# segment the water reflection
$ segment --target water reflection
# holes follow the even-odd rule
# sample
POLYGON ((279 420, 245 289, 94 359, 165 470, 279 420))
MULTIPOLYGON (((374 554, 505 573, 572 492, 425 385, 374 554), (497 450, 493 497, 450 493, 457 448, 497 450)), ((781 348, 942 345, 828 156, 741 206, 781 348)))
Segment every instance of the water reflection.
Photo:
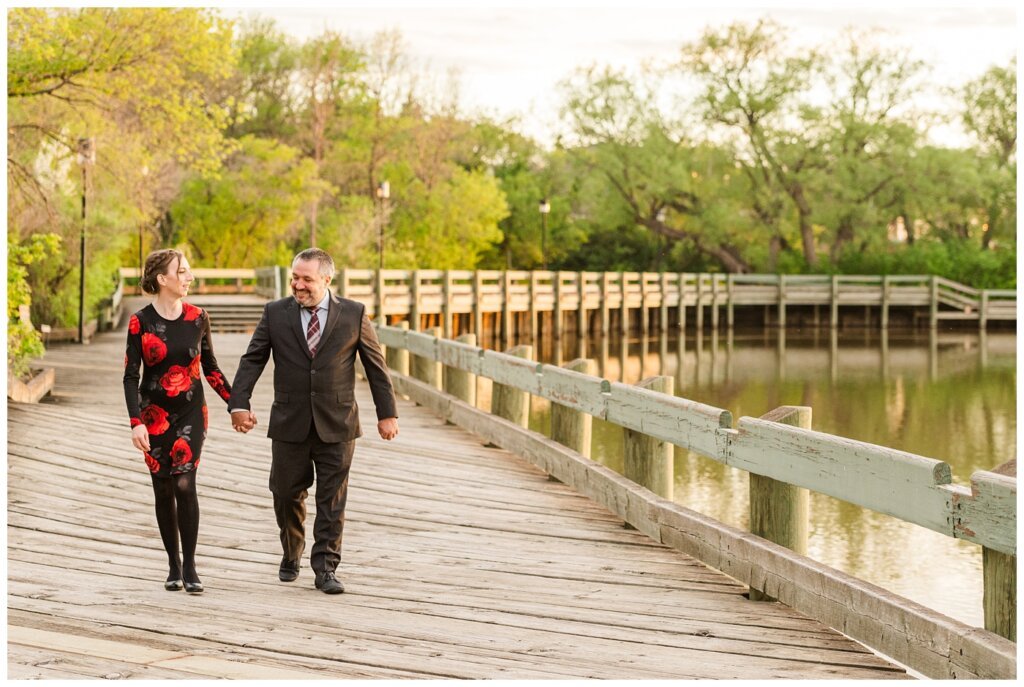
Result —
MULTIPOLYGON (((1011 333, 890 333, 862 330, 852 332, 827 330, 805 331, 770 330, 714 332, 683 338, 677 333, 643 338, 615 336, 586 340, 571 337, 533 341, 538 360, 559 365, 580 356, 594 358, 604 379, 631 383, 658 374, 674 376, 677 395, 730 410, 735 418, 761 415, 783 404, 813 407, 813 426, 817 430, 896 448, 949 462, 956 483, 968 484, 972 471, 992 468, 1016 456, 1016 336, 1011 333)), ((981 548, 823 495, 812 494, 809 554, 816 559, 976 626, 983 626, 981 548)), ((748 474, 677 448, 675 454, 675 501, 737 527, 747 529, 748 474)), ((594 419, 593 459, 622 472, 622 428, 594 419)), ((548 401, 533 398, 530 428, 548 434, 550 421, 548 401)))

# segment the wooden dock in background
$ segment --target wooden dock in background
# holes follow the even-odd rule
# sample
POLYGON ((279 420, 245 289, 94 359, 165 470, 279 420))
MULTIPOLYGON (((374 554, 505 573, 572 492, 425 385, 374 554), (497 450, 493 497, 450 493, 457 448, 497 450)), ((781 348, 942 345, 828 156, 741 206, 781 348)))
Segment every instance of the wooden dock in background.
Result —
MULTIPOLYGON (((202 517, 197 563, 207 591, 198 597, 162 590, 166 561, 156 529, 148 473, 130 439, 121 390, 123 331, 98 335, 91 345, 51 347, 44 362, 57 370, 56 392, 48 403, 8 406, 8 678, 494 678, 521 679, 603 678, 634 679, 737 678, 906 678, 906 672, 837 632, 781 604, 748 601, 747 586, 622 524, 623 520, 526 461, 408 401, 400 401, 401 435, 389 444, 375 437, 373 405, 366 385, 356 387, 364 429, 353 466, 341 576, 349 591, 333 598, 314 590, 307 562, 296 583, 278 582, 279 543, 268 487, 270 443, 265 434, 272 394, 269 369, 258 386, 253 406, 262 424, 250 435, 236 435, 213 393, 210 431, 199 475, 202 517)), ((246 334, 215 335, 218 358, 230 377, 248 340, 246 334)))

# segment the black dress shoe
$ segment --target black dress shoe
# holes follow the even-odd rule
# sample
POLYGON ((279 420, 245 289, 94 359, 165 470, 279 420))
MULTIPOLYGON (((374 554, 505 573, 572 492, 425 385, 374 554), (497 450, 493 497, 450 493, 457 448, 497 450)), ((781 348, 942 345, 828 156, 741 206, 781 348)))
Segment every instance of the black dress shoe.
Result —
POLYGON ((204 588, 201 582, 192 582, 184 581, 184 588, 186 592, 192 594, 196 594, 203 593, 204 588))
POLYGON ((165 590, 170 591, 178 591, 183 589, 183 581, 180 579, 169 579, 164 583, 165 590))
POLYGON ((288 582, 294 581, 298 577, 300 568, 300 560, 294 560, 294 561, 283 558, 280 564, 279 573, 279 578, 281 581, 288 582))
POLYGON ((336 577, 334 571, 329 571, 316 574, 315 584, 316 588, 328 594, 338 594, 344 592, 344 586, 336 577))

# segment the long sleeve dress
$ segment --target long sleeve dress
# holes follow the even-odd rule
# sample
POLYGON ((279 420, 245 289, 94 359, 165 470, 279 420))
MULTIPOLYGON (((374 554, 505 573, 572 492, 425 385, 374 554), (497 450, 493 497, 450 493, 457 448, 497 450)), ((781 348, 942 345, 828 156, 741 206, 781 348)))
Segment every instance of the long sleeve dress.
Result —
POLYGON ((129 322, 123 383, 131 427, 145 425, 149 433, 150 451, 145 454, 145 461, 151 473, 161 478, 197 470, 208 426, 208 412, 200 376, 200 370, 216 393, 226 402, 230 399, 230 386, 217 364, 211 341, 209 316, 203 309, 184 302, 182 313, 176 320, 168 320, 159 315, 153 305, 149 305, 131 316, 129 322))

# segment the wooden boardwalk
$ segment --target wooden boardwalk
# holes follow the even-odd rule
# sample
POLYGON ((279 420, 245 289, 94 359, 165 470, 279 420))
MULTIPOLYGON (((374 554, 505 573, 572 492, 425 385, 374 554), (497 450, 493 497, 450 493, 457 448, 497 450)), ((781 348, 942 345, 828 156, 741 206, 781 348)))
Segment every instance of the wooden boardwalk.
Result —
MULTIPOLYGON (((272 394, 270 370, 264 373, 253 403, 261 424, 251 435, 237 435, 211 392, 211 426, 199 476, 202 512, 198 564, 207 592, 197 597, 163 591, 166 561, 157 533, 147 470, 130 442, 120 383, 124 332, 100 334, 91 345, 53 347, 45 360, 57 369, 57 390, 49 403, 8 407, 8 678, 26 678, 551 678, 906 678, 905 672, 840 634, 777 603, 751 603, 738 582, 623 525, 620 519, 518 458, 406 401, 400 401, 401 436, 389 444, 375 436, 373 406, 365 383, 356 387, 365 431, 353 466, 343 558, 339 572, 348 592, 331 597, 314 590, 307 556, 297 583, 276 580, 280 551, 268 485, 270 443, 265 434, 272 394)), ((249 338, 244 334, 215 335, 218 358, 230 377, 249 338)))

